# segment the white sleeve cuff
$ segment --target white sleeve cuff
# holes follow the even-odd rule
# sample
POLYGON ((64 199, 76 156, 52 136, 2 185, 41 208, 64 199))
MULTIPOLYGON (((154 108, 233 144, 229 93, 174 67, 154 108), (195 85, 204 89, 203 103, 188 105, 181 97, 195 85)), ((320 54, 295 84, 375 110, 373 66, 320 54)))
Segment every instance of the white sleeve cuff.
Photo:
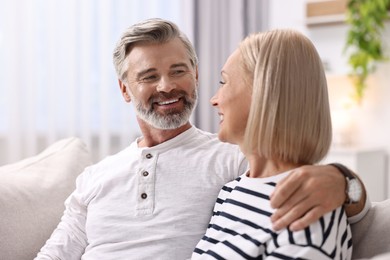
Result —
POLYGON ((371 202, 369 198, 368 194, 366 194, 366 198, 365 205, 362 211, 359 213, 355 215, 348 218, 348 220, 350 224, 354 224, 358 222, 363 219, 372 206, 371 202))

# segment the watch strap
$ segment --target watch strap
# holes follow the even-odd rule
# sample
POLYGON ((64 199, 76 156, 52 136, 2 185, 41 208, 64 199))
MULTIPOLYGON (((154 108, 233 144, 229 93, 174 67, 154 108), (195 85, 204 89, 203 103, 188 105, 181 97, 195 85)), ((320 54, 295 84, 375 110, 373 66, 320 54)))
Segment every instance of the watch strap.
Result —
POLYGON ((350 180, 357 179, 347 167, 339 163, 330 163, 329 165, 333 166, 339 170, 346 179, 346 187, 345 189, 346 199, 344 202, 344 204, 348 204, 357 203, 350 199, 349 192, 349 186, 350 180))
POLYGON ((328 164, 331 165, 337 168, 346 178, 350 179, 354 179, 356 178, 349 169, 345 166, 339 163, 332 163, 328 164))

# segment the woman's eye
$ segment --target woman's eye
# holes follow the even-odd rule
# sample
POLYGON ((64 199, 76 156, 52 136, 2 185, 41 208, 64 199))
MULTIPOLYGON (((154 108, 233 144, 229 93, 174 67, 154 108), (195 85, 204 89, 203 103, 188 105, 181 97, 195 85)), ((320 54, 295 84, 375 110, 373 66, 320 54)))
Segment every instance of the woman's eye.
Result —
POLYGON ((222 79, 221 81, 220 79, 219 84, 222 85, 226 84, 222 79))

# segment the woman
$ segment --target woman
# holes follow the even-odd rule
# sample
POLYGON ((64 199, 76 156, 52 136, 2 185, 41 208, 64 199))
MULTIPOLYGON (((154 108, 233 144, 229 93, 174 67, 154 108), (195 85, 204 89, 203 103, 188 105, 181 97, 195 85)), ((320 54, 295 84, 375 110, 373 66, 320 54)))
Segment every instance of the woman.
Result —
POLYGON ((223 141, 239 145, 249 162, 250 171, 223 187, 216 202, 213 215, 205 235, 195 248, 192 259, 261 259, 269 257, 275 259, 350 259, 352 251, 351 232, 344 209, 340 207, 334 211, 325 215, 318 221, 302 231, 294 232, 287 229, 277 232, 273 230, 270 217, 274 210, 270 207, 270 197, 277 182, 287 176, 291 170, 305 164, 315 164, 325 156, 330 146, 332 132, 326 80, 319 55, 310 40, 299 33, 291 30, 276 30, 252 35, 243 40, 239 47, 228 59, 221 72, 221 87, 210 101, 218 110, 221 119, 218 137, 223 141))

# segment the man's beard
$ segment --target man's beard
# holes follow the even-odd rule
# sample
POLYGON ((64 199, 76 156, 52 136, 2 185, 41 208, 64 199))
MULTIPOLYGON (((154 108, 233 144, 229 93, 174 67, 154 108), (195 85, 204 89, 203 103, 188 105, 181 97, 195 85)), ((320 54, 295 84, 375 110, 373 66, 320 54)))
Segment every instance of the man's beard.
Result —
POLYGON ((172 129, 176 129, 184 125, 188 122, 192 112, 196 105, 197 101, 197 90, 196 87, 190 96, 184 91, 173 91, 169 93, 159 93, 152 96, 148 101, 148 108, 144 108, 142 103, 135 99, 131 92, 129 93, 133 102, 134 102, 137 116, 144 121, 155 128, 167 130, 172 129), (179 111, 175 109, 173 109, 164 114, 160 114, 154 110, 154 103, 160 100, 175 99, 173 98, 178 98, 182 99, 184 107, 183 110, 179 111))

